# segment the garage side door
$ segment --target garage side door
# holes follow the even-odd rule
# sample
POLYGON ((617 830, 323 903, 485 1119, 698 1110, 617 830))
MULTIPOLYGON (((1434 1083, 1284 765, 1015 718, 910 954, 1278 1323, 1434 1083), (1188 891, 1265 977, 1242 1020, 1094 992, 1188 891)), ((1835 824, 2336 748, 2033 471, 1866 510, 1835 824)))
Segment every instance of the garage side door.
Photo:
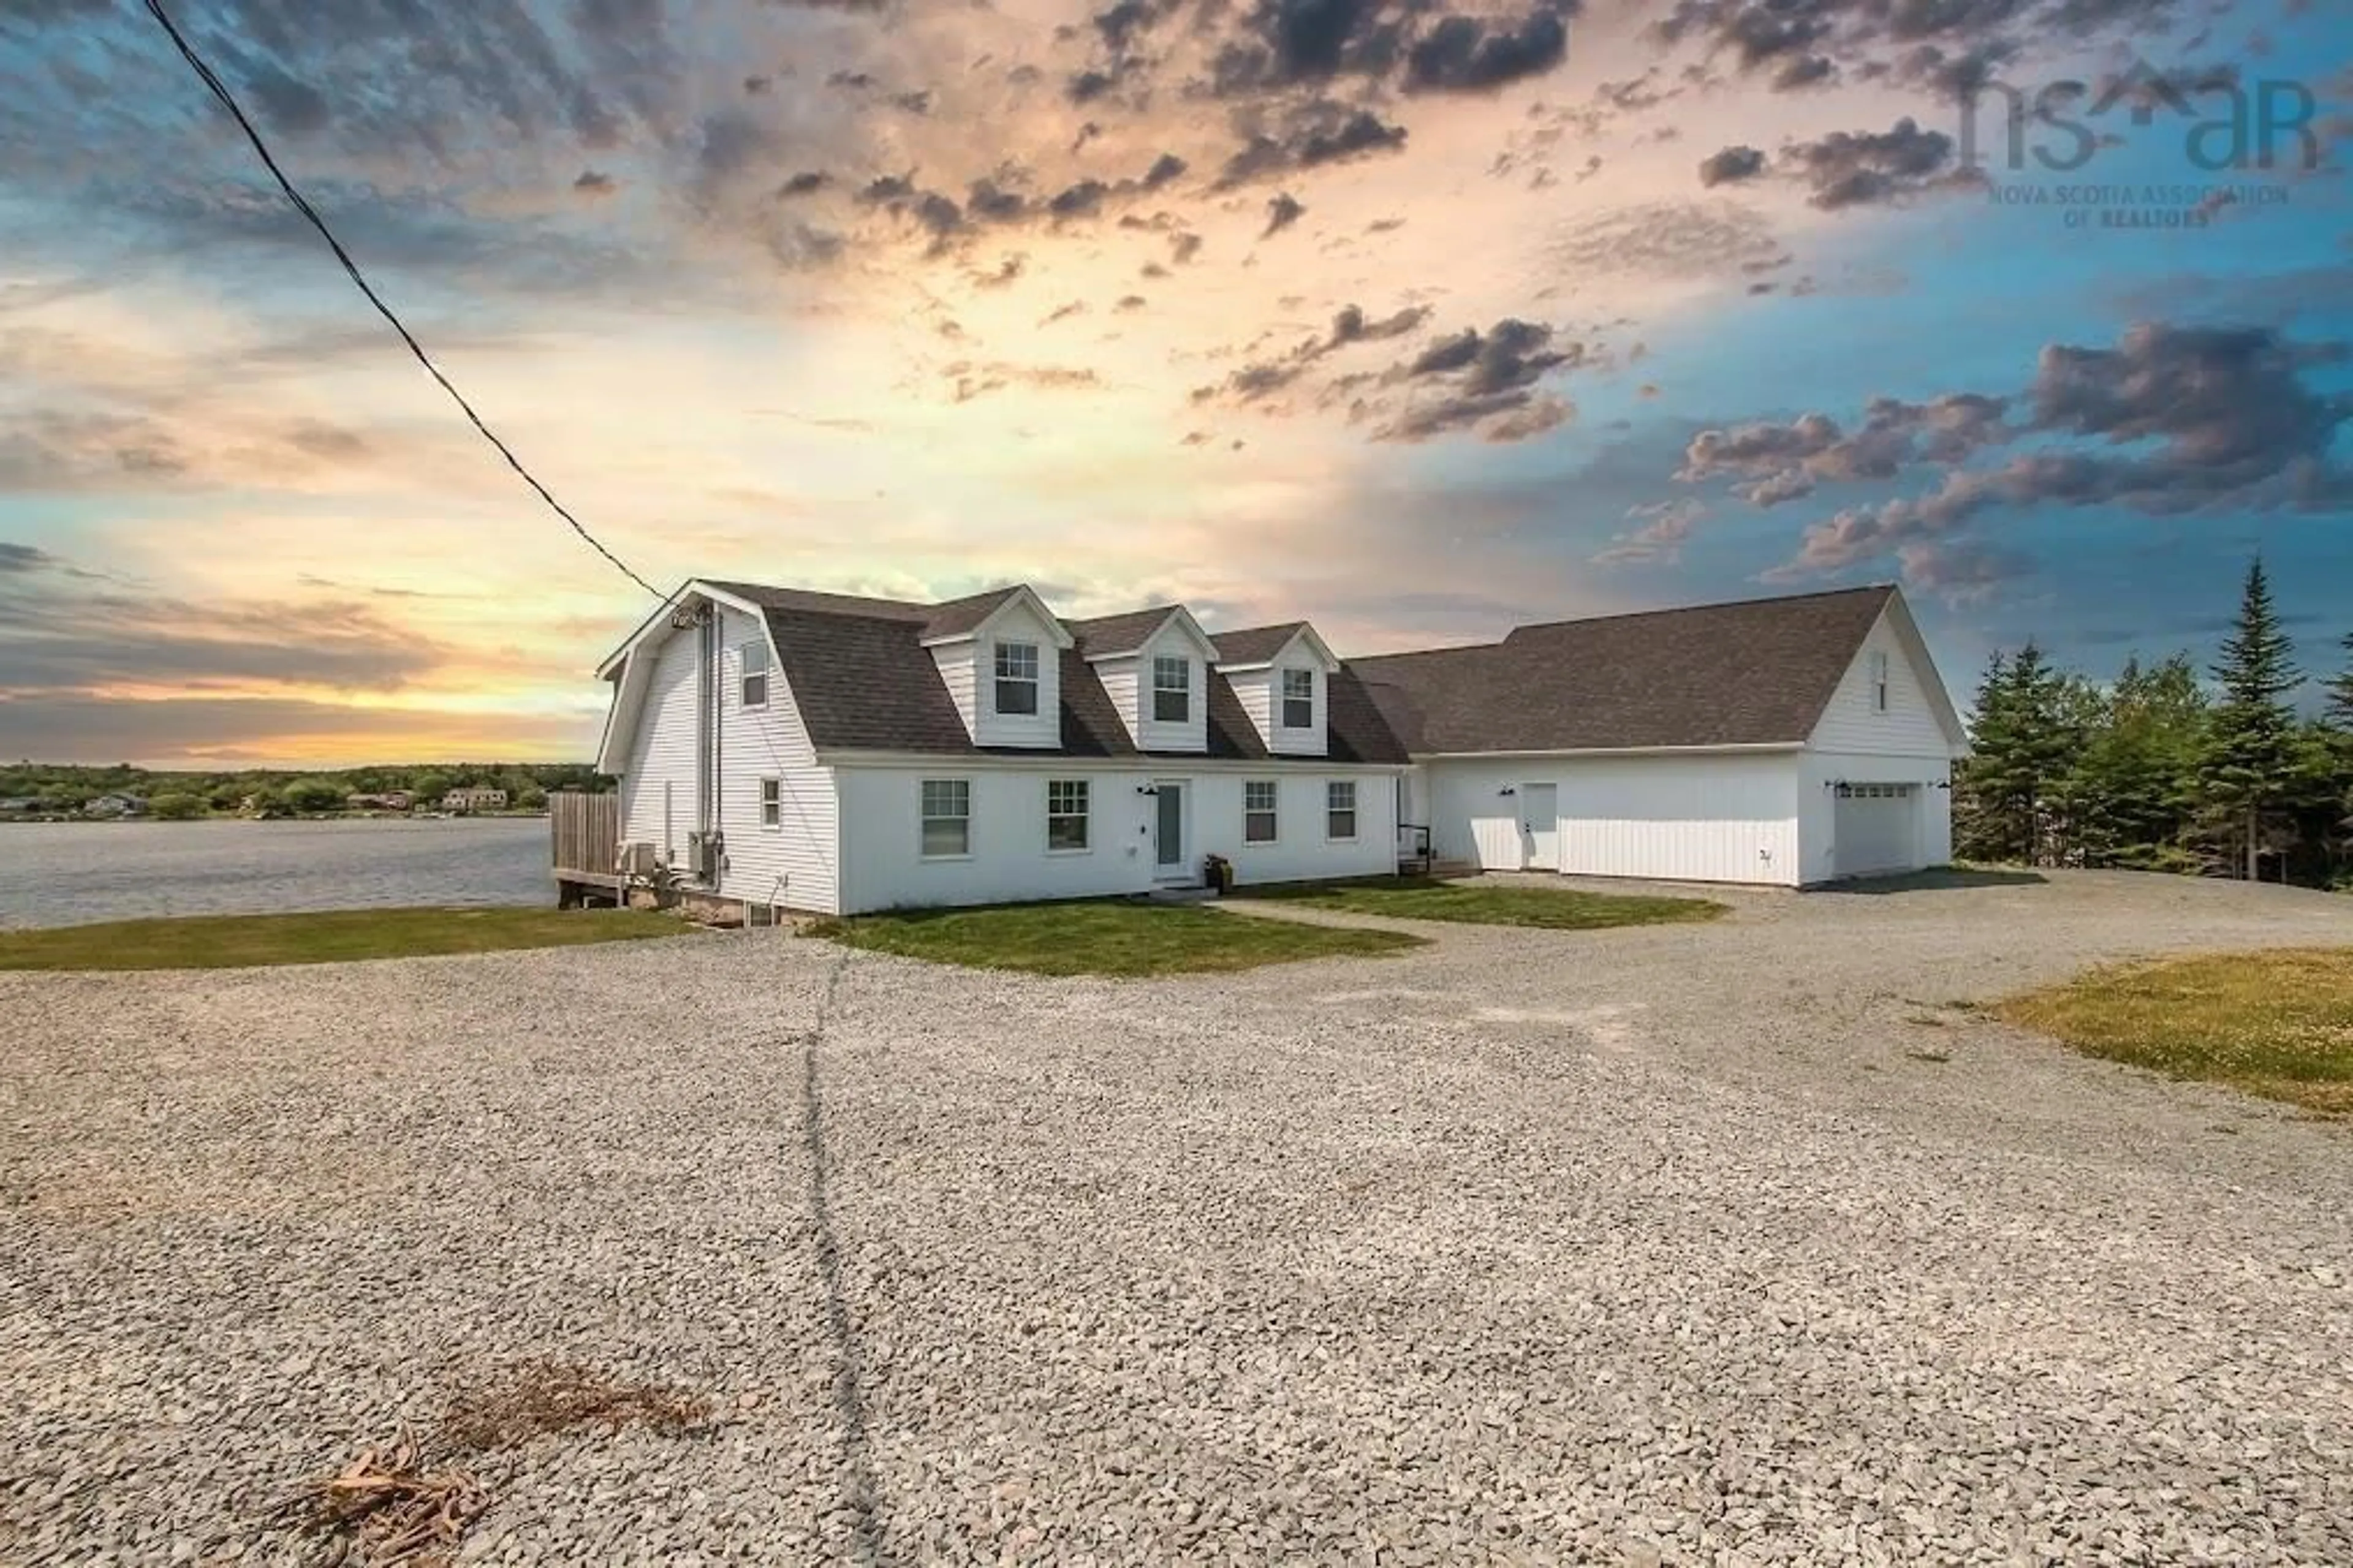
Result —
POLYGON ((1916 785, 1906 784, 1848 784, 1838 786, 1833 823, 1833 850, 1838 876, 1851 877, 1911 870, 1919 865, 1915 838, 1916 785))

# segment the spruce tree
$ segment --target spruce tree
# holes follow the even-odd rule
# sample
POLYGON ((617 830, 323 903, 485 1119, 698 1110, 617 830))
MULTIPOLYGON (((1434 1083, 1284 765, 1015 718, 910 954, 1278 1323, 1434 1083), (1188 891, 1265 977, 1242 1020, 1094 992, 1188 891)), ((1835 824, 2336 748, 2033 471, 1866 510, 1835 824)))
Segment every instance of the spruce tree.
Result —
POLYGON ((2327 714, 2331 723, 2340 731, 2353 735, 2353 633, 2341 639, 2347 657, 2346 668, 2325 683, 2327 693, 2327 714))
POLYGON ((1969 810, 1968 840, 1973 852, 1983 858, 2040 862, 2046 805, 2058 795, 2076 743, 2062 713, 2067 681, 2045 662, 2038 647, 2030 640, 2013 658, 1995 654, 1981 682, 1972 732, 1972 754, 1964 774, 1969 810))
POLYGON ((2295 769, 2295 716, 2284 700, 2304 679, 2294 664, 2292 643, 2281 627, 2259 556, 2249 567, 2236 625, 2210 671, 2223 693, 2214 711, 2200 775, 2200 795, 2206 804, 2232 813, 2243 833, 2246 875, 2250 880, 2258 878, 2263 815, 2284 802, 2295 769))

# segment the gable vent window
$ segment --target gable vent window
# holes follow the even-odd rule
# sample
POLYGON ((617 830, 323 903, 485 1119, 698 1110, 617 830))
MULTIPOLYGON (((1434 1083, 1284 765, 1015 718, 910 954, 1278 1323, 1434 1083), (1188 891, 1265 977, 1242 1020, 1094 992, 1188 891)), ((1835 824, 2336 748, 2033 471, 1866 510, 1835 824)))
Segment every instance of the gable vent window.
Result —
POLYGON ((1352 781, 1332 781, 1327 785, 1327 837, 1335 841, 1354 840, 1356 837, 1356 784, 1352 781))
POLYGON ((1248 843, 1271 843, 1276 841, 1278 826, 1277 809, 1278 784, 1276 781, 1247 781, 1244 784, 1245 826, 1244 839, 1248 843))
POLYGON ((1035 715, 1039 710, 1039 650, 1037 644, 1005 642, 995 646, 995 691, 996 711, 1002 715, 1035 715))
POLYGON ((1314 718, 1314 672, 1309 669, 1285 669, 1282 675, 1282 726, 1288 729, 1303 730, 1313 728, 1314 718))
POLYGON ((739 649, 741 706, 747 709, 766 707, 769 698, 770 659, 768 646, 764 639, 743 644, 739 649))
POLYGON ((1089 782, 1084 780, 1054 780, 1048 783, 1047 848, 1050 851, 1078 851, 1089 848, 1089 782))
POLYGON ((1189 718, 1190 676, 1191 661, 1184 657, 1155 656, 1153 662, 1154 719, 1161 722, 1186 722, 1189 718))
POLYGON ((925 779, 921 784, 922 814, 921 852, 924 858, 963 858, 970 853, 970 781, 960 779, 925 779))
POLYGON ((1873 708, 1875 712, 1888 712, 1890 706, 1889 672, 1889 656, 1883 652, 1874 652, 1870 655, 1869 667, 1873 708))

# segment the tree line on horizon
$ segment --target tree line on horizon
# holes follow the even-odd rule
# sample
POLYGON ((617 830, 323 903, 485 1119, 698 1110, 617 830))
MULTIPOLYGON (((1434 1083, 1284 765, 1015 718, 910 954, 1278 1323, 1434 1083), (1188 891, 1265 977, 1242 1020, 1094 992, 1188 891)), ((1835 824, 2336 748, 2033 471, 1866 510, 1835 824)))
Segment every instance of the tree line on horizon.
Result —
POLYGON ((2353 633, 2342 638, 2347 663, 2337 674, 2313 678, 2297 667, 2259 558, 2249 567, 2233 627, 2202 678, 2186 652, 2147 666, 2136 657, 2105 685, 2052 665, 2036 643, 1993 654, 1978 685, 1971 729, 1973 754, 1954 772, 1954 841, 1957 858, 2040 867, 2107 868, 2271 879, 2353 891, 2353 633), (2324 699, 2317 713, 2300 715, 2292 700, 2315 678, 2324 699))
POLYGON ((586 763, 459 763, 382 765, 310 772, 285 770, 181 771, 149 770, 126 764, 93 766, 22 763, 0 766, 0 800, 35 801, 31 815, 78 816, 89 802, 111 794, 144 796, 151 816, 183 820, 215 815, 308 816, 344 811, 352 796, 406 792, 422 806, 435 805, 451 788, 502 788, 516 809, 542 810, 550 792, 574 789, 594 791, 611 787, 611 781, 586 763))

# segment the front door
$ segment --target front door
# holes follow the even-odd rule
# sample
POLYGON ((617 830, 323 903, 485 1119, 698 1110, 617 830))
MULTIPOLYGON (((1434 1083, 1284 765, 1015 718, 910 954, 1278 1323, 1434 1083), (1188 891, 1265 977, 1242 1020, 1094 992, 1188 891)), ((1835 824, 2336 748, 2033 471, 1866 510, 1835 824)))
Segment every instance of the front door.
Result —
POLYGON ((1186 816, 1185 787, 1180 782, 1162 781, 1155 783, 1155 876, 1165 879, 1182 875, 1186 869, 1185 834, 1186 816))
POLYGON ((1523 784, 1517 792, 1520 802, 1524 869, 1558 870, 1560 867, 1558 845, 1559 828, 1556 784, 1523 784))

